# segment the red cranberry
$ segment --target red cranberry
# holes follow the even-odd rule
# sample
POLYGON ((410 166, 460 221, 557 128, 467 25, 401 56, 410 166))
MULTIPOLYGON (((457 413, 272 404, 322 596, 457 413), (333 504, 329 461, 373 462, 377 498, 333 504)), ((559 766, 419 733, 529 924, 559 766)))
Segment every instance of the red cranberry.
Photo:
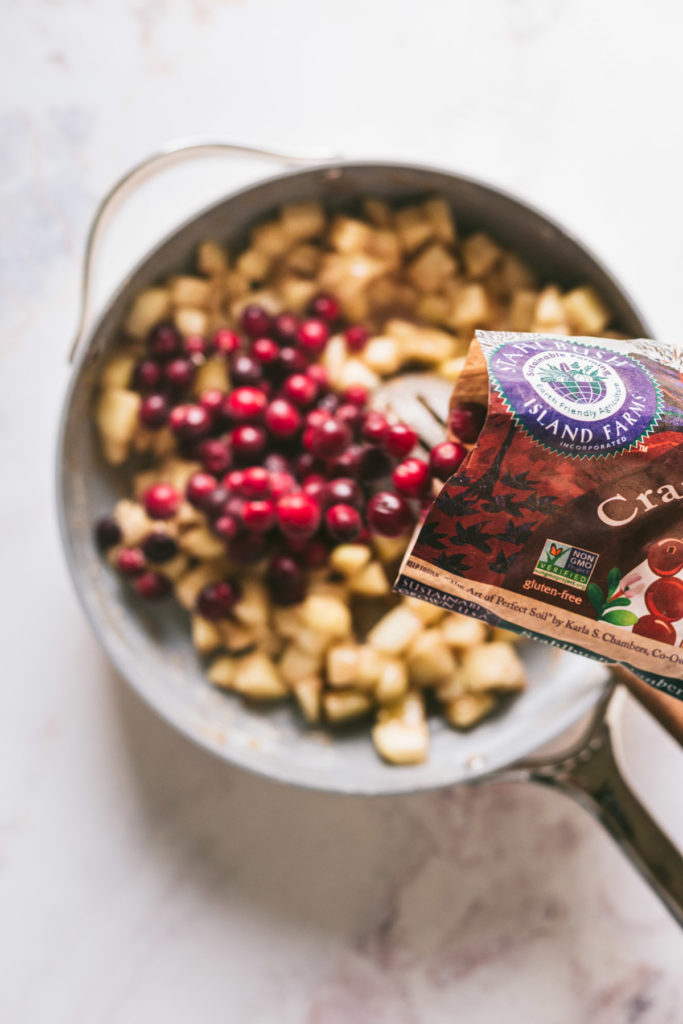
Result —
POLYGON ((283 470, 270 473, 270 493, 275 502, 281 497, 292 492, 297 486, 295 478, 288 472, 283 470))
POLYGON ((649 611, 653 615, 673 621, 683 618, 683 581, 675 577, 660 577, 649 586, 645 593, 645 602, 649 611))
POLYGON ((211 621, 218 621, 229 617, 231 611, 239 596, 236 587, 228 581, 223 581, 207 584, 200 592, 197 602, 197 609, 200 615, 211 621))
POLYGON ((340 404, 340 400, 338 396, 332 392, 327 392, 319 401, 317 406, 320 411, 330 414, 330 415, 335 414, 340 404))
POLYGON ((306 451, 295 457, 292 468, 294 474, 297 479, 302 480, 310 474, 316 472, 321 468, 319 462, 312 456, 310 452, 306 451))
POLYGON ((161 368, 157 362, 151 359, 147 358, 141 360, 138 364, 135 370, 133 380, 134 386, 139 392, 146 393, 152 392, 158 387, 161 380, 161 368))
POLYGON ((362 434, 365 439, 373 444, 383 444, 387 436, 389 428, 386 418, 380 413, 373 411, 369 411, 365 416, 362 429, 362 434))
POLYGON ((160 519, 168 519, 173 517, 178 509, 181 498, 176 488, 169 484, 161 482, 148 487, 143 496, 143 500, 146 512, 151 518, 160 519))
POLYGON ((253 357, 266 366, 273 363, 279 359, 280 349, 276 343, 269 338, 261 338, 254 341, 251 350, 253 357))
POLYGON ((280 350, 278 368, 279 372, 284 376, 301 373, 307 370, 308 362, 303 352, 292 347, 285 347, 280 350))
POLYGON ((154 564, 161 564, 169 561, 177 555, 178 551, 178 545, 175 539, 165 532, 157 531, 153 531, 144 538, 141 545, 144 556, 147 562, 154 564))
POLYGON ((125 548, 118 552, 116 559, 116 567, 119 573, 124 576, 135 576, 144 570, 145 566, 145 560, 141 548, 125 548))
POLYGON ((264 429, 248 424, 236 427, 231 436, 231 440, 233 452, 236 458, 243 462, 252 462, 258 459, 265 449, 267 439, 264 429))
POLYGON ((314 402, 317 396, 318 389, 314 381, 306 374, 298 373, 288 377, 283 386, 283 396, 299 408, 306 408, 314 402))
POLYGON ((158 358, 164 359, 168 359, 180 352, 182 345, 182 340, 180 335, 176 328, 171 324, 160 324, 151 331, 148 341, 148 347, 151 354, 158 358))
POLYGON ((284 472, 289 472, 289 462, 286 456, 278 452, 269 452, 262 463, 269 473, 284 472))
POLYGON ((335 417, 338 422, 343 423, 350 429, 352 433, 356 431, 363 421, 363 411, 356 406, 350 403, 343 403, 336 409, 335 417))
POLYGON ((197 472, 190 477, 186 487, 186 497, 190 503, 199 508, 203 507, 206 497, 217 488, 217 482, 214 476, 204 472, 197 472))
POLYGON ((173 408, 170 418, 171 426, 178 436, 186 440, 198 440, 207 434, 211 427, 211 417, 205 408, 199 405, 183 405, 173 408))
POLYGON ((94 532, 96 545, 102 551, 108 550, 120 543, 122 538, 121 530, 113 516, 103 516, 96 522, 94 532))
POLYGON ((223 486, 217 486, 207 493, 203 499, 202 508, 206 515, 211 519, 216 520, 226 513, 226 507, 231 495, 227 488, 223 486))
POLYGON ((294 436, 301 428, 301 418, 300 414, 294 405, 285 399, 274 399, 268 406, 265 413, 265 423, 268 430, 277 439, 288 439, 294 436))
POLYGON ((678 574, 683 568, 683 540, 671 537, 662 539, 652 544, 648 550, 647 559, 650 569, 659 576, 672 576, 678 574))
POLYGON ((350 444, 347 449, 331 461, 328 465, 328 476, 333 477, 348 477, 357 478, 359 474, 361 458, 363 451, 363 446, 356 444, 350 444))
POLYGON ((266 532, 272 527, 275 521, 275 504, 269 499, 253 499, 245 501, 242 510, 242 519, 246 528, 258 532, 266 532))
POLYGON ((231 378, 234 385, 238 387, 259 384, 262 379, 262 371, 261 364, 250 355, 240 353, 233 358, 231 365, 231 378))
POLYGON ((314 428, 310 445, 311 452, 315 457, 327 459, 339 455, 342 451, 351 441, 351 434, 349 429, 345 424, 329 419, 314 428))
POLYGON ((346 329, 344 337, 349 351, 354 352, 358 352, 364 348, 370 336, 367 328, 361 325, 353 325, 346 329))
POLYGON ((424 460, 417 458, 408 458, 399 464, 393 471, 392 479, 394 486, 399 493, 409 497, 419 497, 425 494, 429 486, 430 481, 429 466, 424 460))
POLYGON ((279 605, 297 604, 303 601, 306 594, 306 574, 302 568, 291 556, 282 554, 274 557, 268 568, 266 578, 273 601, 279 605))
POLYGON ((209 473, 219 475, 223 475, 230 469, 232 462, 232 453, 228 443, 219 439, 207 439, 201 443, 198 449, 198 455, 204 469, 209 473))
POLYGON ((258 466, 245 468, 242 473, 242 478, 241 491, 246 497, 253 498, 262 498, 269 494, 270 490, 270 485, 269 474, 265 468, 258 466))
POLYGON ((391 458, 382 447, 375 445, 365 445, 361 450, 358 456, 358 462, 357 477, 363 482, 372 482, 387 476, 391 471, 393 463, 391 458))
POLYGON ((272 325, 272 321, 271 317, 263 307, 255 304, 251 304, 246 307, 243 312, 241 318, 241 326, 245 333, 251 338, 256 338, 269 335, 272 325))
POLYGON ((447 480, 457 470, 467 453, 466 449, 460 443, 447 441, 435 446, 430 452, 430 468, 434 476, 443 481, 447 480))
POLYGON ((398 458, 403 458, 411 453, 417 442, 417 435, 413 430, 403 423, 399 423, 394 425, 389 426, 384 441, 385 447, 390 453, 398 458))
POLYGON ((322 365, 314 363, 308 367, 307 373, 316 384, 318 388, 319 393, 325 392, 329 387, 329 383, 327 371, 322 365))
POLYGON ((239 423, 257 422, 262 418, 267 402, 265 395, 257 388, 248 386, 241 386, 225 397, 223 404, 223 412, 232 422, 239 423))
POLYGON ((207 411, 213 420, 217 419, 221 415, 223 403, 225 398, 224 393, 218 389, 208 389, 201 392, 198 399, 199 405, 207 411))
POLYGON ((302 480, 302 489, 305 494, 317 502, 322 499, 323 492, 326 484, 325 477, 319 474, 310 474, 302 480))
POLYGON ((327 293, 321 293, 312 300, 309 308, 309 312, 313 317, 321 319, 329 324, 333 324, 340 316, 340 306, 336 299, 331 295, 327 293))
POLYGON ((637 635, 649 638, 656 641, 670 644, 674 644, 676 640, 676 631, 669 620, 655 615, 643 615, 633 627, 632 632, 637 635))
POLYGON ((357 538, 363 526, 360 514, 357 509, 350 505, 342 504, 335 504, 328 509, 325 515, 325 526, 331 537, 338 541, 351 541, 357 538))
POLYGON ((280 314, 275 318, 273 326, 276 337, 283 344, 292 342, 293 343, 296 339, 299 323, 298 319, 293 313, 285 312, 280 314))
POLYGON ((238 350, 240 346, 240 340, 238 335, 233 331, 227 328, 221 328, 214 333, 213 343, 217 352, 225 354, 230 354, 238 350))
POLYGON ((202 362, 196 357, 205 357, 210 354, 213 349, 212 343, 207 339, 199 335, 193 335, 184 339, 183 346, 185 353, 193 359, 202 362))
POLYGON ((166 398, 160 394, 154 394, 146 397, 142 400, 139 411, 139 418, 141 423, 149 429, 156 429, 165 425, 169 416, 169 406, 166 398))
POLYGON ((218 538, 226 542, 231 541, 236 535, 238 531, 238 522, 233 516, 225 514, 218 517, 213 524, 213 532, 218 538))
POLYGON ((329 558, 329 549, 327 544, 323 540, 315 539, 306 542, 301 552, 301 557, 305 565, 311 569, 321 568, 327 565, 329 558))
POLYGON ((241 494, 243 489, 244 482, 245 470, 240 469, 236 469, 229 472, 223 479, 223 484, 231 494, 241 494))
POLYGON ((261 560, 266 554, 268 542, 264 534, 253 531, 249 532, 243 531, 238 534, 230 546, 229 553, 231 559, 241 565, 251 565, 261 560))
POLYGON ((349 505, 359 509, 363 506, 363 495, 360 487, 354 479, 346 477, 338 477, 325 483, 322 494, 322 504, 326 507, 335 504, 349 505))
POLYGON ((475 442, 483 426, 487 412, 486 407, 478 403, 466 402, 452 407, 449 418, 449 428, 454 435, 467 445, 475 442))
POLYGON ((368 390, 362 385, 352 385, 345 390, 342 394, 342 401, 346 404, 350 404, 362 409, 366 406, 369 396, 368 390))
POLYGON ((409 530, 413 520, 410 508, 405 500, 393 492, 383 491, 375 494, 370 500, 367 507, 367 519, 370 529, 379 536, 394 537, 401 536, 409 530))
POLYGON ((170 580, 158 572, 150 571, 144 572, 135 579, 133 585, 138 594, 146 600, 155 601, 163 599, 170 595, 172 588, 170 580))
POLYGON ((323 320, 312 318, 303 321, 300 325, 297 334, 297 341, 299 346, 303 349, 311 353, 318 353, 323 350, 328 340, 330 333, 329 327, 323 320))
POLYGON ((191 384, 194 374, 195 369, 193 364, 188 358, 174 358, 165 365, 164 372, 165 379, 173 389, 180 390, 187 388, 191 384))
POLYGON ((276 507, 278 521, 283 533, 288 536, 295 537, 309 537, 315 532, 320 524, 321 514, 319 504, 304 493, 295 493, 280 498, 276 507))

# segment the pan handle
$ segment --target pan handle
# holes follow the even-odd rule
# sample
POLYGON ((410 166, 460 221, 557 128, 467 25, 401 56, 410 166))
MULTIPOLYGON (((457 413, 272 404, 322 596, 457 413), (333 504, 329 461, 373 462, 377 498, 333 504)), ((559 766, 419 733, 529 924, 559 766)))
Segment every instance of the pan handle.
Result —
POLYGON ((675 920, 683 927, 683 856, 645 809, 626 782, 620 768, 620 753, 616 723, 626 695, 622 687, 617 687, 606 694, 585 734, 572 749, 555 758, 524 759, 502 775, 508 781, 531 781, 560 791, 576 800, 605 827, 662 901, 675 920))
POLYGON ((81 273, 80 305, 78 325, 68 358, 69 362, 73 362, 86 330, 91 307, 91 287, 97 248, 108 219, 121 201, 134 191, 146 179, 175 164, 200 157, 223 154, 229 156, 254 156, 292 168, 312 166, 334 162, 341 157, 329 154, 283 152, 278 150, 253 145, 201 139, 174 142, 135 165, 114 184, 97 206, 87 236, 81 273))

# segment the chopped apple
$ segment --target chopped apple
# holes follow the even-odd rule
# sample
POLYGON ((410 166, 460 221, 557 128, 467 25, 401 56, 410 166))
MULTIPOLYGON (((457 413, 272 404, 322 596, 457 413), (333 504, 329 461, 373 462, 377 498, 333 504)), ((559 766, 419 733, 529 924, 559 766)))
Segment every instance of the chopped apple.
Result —
POLYGON ((191 527, 181 534, 179 541, 180 546, 186 554, 199 559, 211 561, 219 558, 224 554, 225 550, 223 542, 217 538, 204 526, 191 527))
POLYGON ((422 203, 422 208, 430 222, 435 236, 439 241, 448 245, 453 245, 457 237, 456 229, 449 203, 441 197, 434 197, 422 203))
POLYGON ((266 700, 277 699, 287 696, 288 688, 273 661, 262 651, 257 650, 245 655, 237 661, 232 687, 243 696, 254 700, 266 700))
POLYGON ((359 385, 365 387, 368 391, 372 391, 380 384, 380 377, 373 371, 359 358, 348 358, 345 363, 337 379, 337 383, 341 391, 359 385))
POLYGON ((218 242, 212 239, 206 239, 199 244, 197 254, 197 265, 200 272, 206 276, 211 277, 224 273, 228 268, 229 263, 227 253, 224 247, 218 242))
POLYGON ((391 593, 391 588, 381 564, 376 561, 372 561, 351 578, 349 582, 349 588, 352 593, 369 597, 380 597, 391 593))
POLYGON ((323 706, 326 718, 330 722, 336 724, 345 722, 364 715, 372 708, 372 701, 368 695, 355 691, 341 691, 323 694, 323 706))
POLYGON ((188 337, 196 335, 206 335, 208 332, 208 316, 205 310, 199 308, 187 306, 183 306, 176 309, 173 317, 173 321, 177 329, 184 337, 188 337))
POLYGON ((402 365, 403 359, 401 348, 395 339, 387 336, 377 336, 370 339, 364 349, 361 358, 367 367, 380 376, 388 376, 397 372, 402 365))
POLYGON ((241 594, 232 611, 235 618, 245 626, 259 629, 267 625, 270 609, 270 603, 267 590, 261 581, 255 577, 245 576, 241 582, 241 594))
POLYGON ((333 570, 347 577, 352 577, 362 570, 368 563, 371 557, 371 551, 368 545, 349 543, 339 545, 330 552, 330 565, 333 570))
POLYGON ((497 702, 495 697, 489 691, 479 693, 465 693, 445 703, 445 711, 448 722, 455 728, 466 729, 471 727, 495 709, 497 702))
POLYGON ((407 665, 403 659, 386 657, 383 661, 375 687, 375 698, 379 704, 390 704, 402 698, 408 692, 409 680, 407 665))
POLYGON ((419 248, 434 235, 434 224, 422 206, 413 205, 397 210, 394 215, 394 223, 403 248, 410 253, 419 248))
POLYGON ((277 607, 273 608, 273 626, 275 630, 281 637, 289 639, 294 639, 303 628, 303 621, 300 604, 295 606, 277 607))
POLYGON ((484 323, 490 313, 490 303, 485 288, 480 283, 470 283, 462 286, 456 294, 452 308, 449 323, 458 330, 475 327, 484 323))
POLYGON ((404 606, 400 604, 382 617, 369 632, 367 639, 370 645, 379 651, 392 655, 397 655, 406 650, 415 638, 423 629, 422 622, 416 614, 404 606))
POLYGON ((141 399, 137 393, 123 388, 108 388, 101 393, 97 403, 95 415, 105 457, 112 465, 120 465, 125 461, 139 422, 138 418, 141 399))
POLYGON ((446 681, 455 674, 457 667, 457 662, 450 648, 444 643, 441 632, 437 627, 425 630, 415 637, 407 651, 407 662, 409 676, 412 684, 419 687, 426 687, 437 686, 446 681))
POLYGON ((251 248, 244 251, 240 256, 236 262, 236 270, 251 283, 260 283, 265 280, 272 266, 272 258, 264 251, 255 248, 251 248))
POLYGON ((205 562, 190 570, 179 578, 175 584, 175 594, 180 604, 187 610, 193 610, 200 592, 209 583, 216 582, 222 578, 223 572, 222 567, 216 563, 205 562))
POLYGON ((360 646, 350 642, 336 645, 328 649, 326 661, 326 677, 328 684, 333 687, 349 687, 354 685, 360 660, 360 646))
POLYGON ((274 221, 267 221, 253 228, 251 232, 251 243, 253 248, 263 253, 270 258, 277 258, 284 254, 291 245, 291 235, 287 230, 282 222, 274 221))
POLYGON ((346 603, 342 600, 333 596, 311 593, 303 603, 302 610, 303 621, 310 628, 321 632, 331 637, 341 639, 351 635, 352 628, 351 613, 346 603))
POLYGON ((127 348, 116 352, 107 360, 101 374, 100 385, 104 391, 109 388, 128 389, 139 354, 137 348, 127 348))
POLYGON ((423 700, 419 693, 410 692, 393 703, 380 708, 376 724, 372 730, 373 742, 379 754, 389 763, 402 765, 422 763, 426 760, 429 747, 429 732, 425 717, 423 700))
POLYGON ((373 546, 379 560, 385 564, 390 564, 402 559, 407 547, 407 541, 405 536, 395 538, 383 537, 377 535, 372 538, 373 546))
POLYGON ((284 680, 292 686, 299 679, 320 674, 323 664, 323 656, 314 654, 309 651, 304 651, 294 643, 290 643, 285 649, 279 663, 279 670, 284 680))
POLYGON ((292 690, 305 720, 308 724, 317 724, 321 719, 323 685, 320 676, 310 676, 299 680, 292 684, 292 690))
POLYGON ((441 243, 434 242, 419 253, 408 266, 407 273, 411 281, 423 292, 435 292, 447 281, 456 275, 457 265, 453 257, 441 243))
POLYGON ((478 232, 466 239, 462 242, 461 249, 467 273, 470 277, 479 278, 486 276, 493 268, 502 256, 503 251, 489 236, 482 232, 478 232))
POLYGON ((223 619, 217 624, 221 635, 223 645, 233 654, 240 654, 253 647, 257 644, 258 636, 254 630, 239 623, 231 619, 223 619))
POLYGON ((146 535, 155 529, 163 530, 172 533, 173 531, 169 524, 153 520, 147 515, 142 505, 137 502, 126 499, 120 499, 116 504, 114 510, 114 516, 122 535, 122 544, 127 547, 135 547, 139 545, 146 535))
POLYGON ((236 673, 237 663, 235 658, 226 655, 222 655, 214 659, 207 673, 209 681, 214 685, 222 688, 229 689, 233 688, 236 673))
POLYGON ((610 312, 603 301, 594 289, 589 286, 582 286, 569 292, 561 299, 566 319, 572 328, 581 334, 592 336, 599 335, 607 326, 611 318, 610 312))
POLYGON ((154 326, 168 317, 171 311, 170 294, 166 288, 153 287, 142 291, 135 299, 124 323, 124 329, 129 336, 136 339, 144 340, 154 326))
POLYGON ((203 278, 187 275, 180 275, 170 279, 170 297, 173 307, 193 307, 203 310, 209 306, 211 295, 211 283, 203 278))
POLYGON ((196 649, 202 653, 209 653, 222 645, 222 637, 219 629, 216 624, 195 613, 192 617, 192 640, 196 649))
POLYGON ((534 323, 538 325, 553 325, 561 323, 565 320, 565 310, 559 288, 554 285, 548 285, 538 295, 534 312, 534 323))
POLYGON ((404 597, 402 601, 403 606, 407 608, 417 616, 425 626, 431 626, 437 623, 443 619, 446 613, 445 609, 439 606, 416 598, 408 597, 404 597))
POLYGON ((329 241, 332 247, 341 253, 347 254, 367 251, 372 235, 371 229, 365 222, 342 215, 338 215, 332 222, 329 233, 329 241))
POLYGON ((463 650, 480 645, 487 639, 487 626, 482 621, 453 612, 450 612, 441 624, 441 632, 443 639, 448 646, 456 650, 463 650))
POLYGON ((306 201, 284 204, 280 209, 280 220, 284 230, 290 241, 303 241, 321 235, 325 228, 326 219, 322 204, 316 201, 306 201))
POLYGON ((538 293, 531 290, 522 289, 515 292, 512 296, 508 313, 508 329, 512 331, 529 331, 534 319, 536 305, 538 300, 538 293))
POLYGON ((523 665, 513 647, 505 642, 492 642, 463 652, 460 675, 467 690, 473 692, 492 690, 503 691, 518 691, 525 687, 525 674, 523 665))
POLYGON ((211 357, 198 367, 193 384, 193 392, 198 395, 205 390, 215 389, 227 393, 230 389, 230 383, 227 364, 225 358, 211 357))

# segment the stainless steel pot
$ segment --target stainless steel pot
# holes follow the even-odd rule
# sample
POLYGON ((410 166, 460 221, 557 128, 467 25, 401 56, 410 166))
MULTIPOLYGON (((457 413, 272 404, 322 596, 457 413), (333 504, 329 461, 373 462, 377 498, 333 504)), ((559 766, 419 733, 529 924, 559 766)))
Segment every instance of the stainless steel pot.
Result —
POLYGON ((218 143, 174 146, 137 167, 114 187, 99 209, 89 235, 83 279, 83 300, 73 376, 65 399, 57 456, 59 511, 63 541, 74 583, 96 635, 123 676, 160 715, 207 749, 229 761, 279 781, 341 793, 371 794, 413 791, 464 782, 521 780, 544 783, 578 800, 607 827, 678 920, 683 923, 683 863, 679 853, 634 796, 619 772, 618 724, 622 694, 605 666, 550 648, 534 647, 528 654, 529 689, 503 713, 467 735, 456 735, 440 723, 434 725, 430 758, 425 765, 397 768, 379 762, 365 731, 351 732, 331 741, 323 734, 303 728, 292 708, 256 712, 209 687, 191 642, 182 611, 156 613, 121 591, 116 579, 92 549, 91 522, 125 492, 124 475, 103 464, 90 414, 102 356, 113 342, 128 304, 140 289, 190 263, 197 243, 207 235, 222 238, 234 249, 245 240, 249 226, 287 201, 316 198, 331 208, 344 208, 358 196, 372 195, 391 200, 438 193, 450 200, 463 233, 480 228, 519 252, 542 276, 567 286, 590 281, 614 310, 617 325, 630 336, 649 335, 648 327, 626 294, 598 261, 564 230, 533 209, 504 193, 450 172, 401 164, 335 161, 314 164, 307 158, 218 143), (97 239, 107 215, 124 193, 150 172, 175 161, 219 152, 257 154, 301 169, 273 177, 229 195, 173 231, 126 278, 93 326, 87 325, 91 269, 97 239), (532 752, 592 711, 592 721, 579 743, 561 756, 530 758, 532 752))

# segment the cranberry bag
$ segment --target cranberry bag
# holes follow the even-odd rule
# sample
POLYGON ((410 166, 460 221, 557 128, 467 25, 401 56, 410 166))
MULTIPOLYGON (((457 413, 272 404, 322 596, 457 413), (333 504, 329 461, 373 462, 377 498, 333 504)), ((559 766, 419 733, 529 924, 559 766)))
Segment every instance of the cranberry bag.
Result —
POLYGON ((478 332, 452 398, 457 406, 471 401, 489 406, 485 426, 456 474, 443 486, 402 566, 395 589, 581 654, 627 666, 654 686, 683 700, 683 352, 648 340, 624 341, 514 333, 478 332))

